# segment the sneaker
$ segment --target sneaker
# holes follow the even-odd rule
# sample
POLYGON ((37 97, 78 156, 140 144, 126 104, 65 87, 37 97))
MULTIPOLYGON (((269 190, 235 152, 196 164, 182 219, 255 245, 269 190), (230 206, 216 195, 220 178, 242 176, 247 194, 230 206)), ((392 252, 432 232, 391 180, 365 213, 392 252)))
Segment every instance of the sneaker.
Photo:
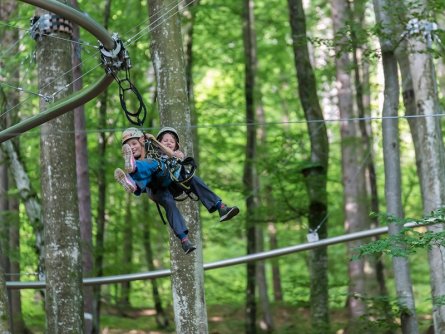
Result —
POLYGON ((124 144, 122 147, 122 155, 124 159, 124 168, 127 173, 132 173, 135 171, 136 167, 136 163, 131 148, 128 144, 124 144))
POLYGON ((229 220, 238 214, 240 210, 239 209, 239 208, 235 206, 233 207, 229 207, 227 206, 223 203, 221 203, 221 207, 218 210, 220 217, 220 222, 226 221, 229 220))
POLYGON ((196 249, 196 246, 187 238, 181 241, 182 245, 182 249, 184 250, 185 254, 189 254, 190 253, 196 249))
POLYGON ((121 169, 117 168, 114 173, 115 180, 123 186, 125 190, 129 193, 133 193, 137 190, 137 186, 133 179, 121 169))

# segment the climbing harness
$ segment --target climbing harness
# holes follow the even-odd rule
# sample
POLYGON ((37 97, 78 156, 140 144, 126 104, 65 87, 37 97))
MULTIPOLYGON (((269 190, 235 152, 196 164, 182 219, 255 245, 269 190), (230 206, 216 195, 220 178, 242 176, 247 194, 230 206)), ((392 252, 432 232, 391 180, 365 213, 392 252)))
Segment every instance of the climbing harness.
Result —
POLYGON ((116 44, 113 50, 107 50, 101 42, 99 48, 101 55, 101 61, 106 73, 112 75, 118 84, 119 86, 119 96, 121 105, 126 117, 131 124, 142 126, 146 117, 147 111, 141 95, 131 81, 130 71, 131 63, 129 55, 117 33, 113 33, 112 38, 116 44), (139 105, 136 111, 132 111, 128 110, 126 99, 126 92, 133 93, 137 100, 139 105), (125 71, 125 78, 120 78, 117 74, 120 70, 125 71))
MULTIPOLYGON (((193 193, 190 184, 190 182, 195 173, 197 166, 193 158, 189 157, 181 161, 175 157, 165 158, 165 157, 160 150, 159 141, 149 139, 145 141, 146 157, 157 161, 159 168, 158 172, 161 177, 170 177, 171 182, 168 186, 168 190, 176 201, 183 201, 188 198, 198 202, 199 197, 193 193)), ((157 209, 164 226, 166 222, 161 210, 158 202, 156 202, 157 209)))
POLYGON ((197 168, 194 158, 188 157, 183 160, 178 159, 175 157, 165 158, 165 155, 160 152, 159 141, 149 139, 145 141, 146 158, 147 157, 157 161, 160 169, 161 177, 169 177, 171 184, 169 185, 169 189, 172 193, 176 201, 181 201, 188 197, 194 200, 199 200, 193 194, 189 184, 197 168), (184 193, 186 197, 181 197, 184 193))

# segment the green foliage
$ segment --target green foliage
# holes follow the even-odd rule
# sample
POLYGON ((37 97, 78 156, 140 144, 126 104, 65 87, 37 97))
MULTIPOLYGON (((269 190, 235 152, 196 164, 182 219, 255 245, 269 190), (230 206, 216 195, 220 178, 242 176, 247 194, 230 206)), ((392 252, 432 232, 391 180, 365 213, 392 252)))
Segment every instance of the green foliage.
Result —
MULTIPOLYGON (((384 253, 391 256, 404 257, 414 253, 419 249, 430 249, 434 246, 445 246, 445 231, 420 231, 407 227, 401 229, 399 234, 394 235, 390 235, 386 237, 361 246, 357 249, 357 253, 353 259, 367 255, 384 253)), ((391 224, 397 224, 402 226, 406 223, 414 223, 419 226, 435 224, 442 224, 445 220, 445 210, 442 208, 432 212, 431 214, 420 219, 399 218, 392 215, 382 213, 373 215, 380 219, 380 223, 391 224)))
POLYGON ((350 298, 358 298, 363 300, 366 305, 366 314, 355 320, 349 324, 353 333, 360 333, 364 332, 377 333, 382 333, 393 332, 400 328, 398 321, 402 313, 407 312, 395 300, 384 296, 374 297, 351 296, 350 298))

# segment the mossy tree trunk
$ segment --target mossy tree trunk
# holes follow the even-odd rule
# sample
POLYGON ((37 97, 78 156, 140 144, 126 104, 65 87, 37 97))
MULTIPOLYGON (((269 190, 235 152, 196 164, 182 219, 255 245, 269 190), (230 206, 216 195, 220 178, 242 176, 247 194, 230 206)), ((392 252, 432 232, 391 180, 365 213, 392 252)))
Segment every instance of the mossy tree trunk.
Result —
MULTIPOLYGON (((309 200, 309 228, 317 233, 320 239, 325 239, 327 235, 327 176, 329 153, 329 146, 326 127, 324 123, 314 122, 312 121, 320 121, 324 119, 317 94, 316 80, 310 60, 307 42, 305 16, 302 0, 288 0, 293 42, 294 58, 297 71, 298 86, 300 100, 305 113, 311 146, 311 154, 309 166, 303 169, 303 173, 309 200)), ((328 275, 327 270, 327 247, 322 247, 310 251, 309 262, 311 282, 310 287, 312 333, 325 333, 329 331, 328 275)))
MULTIPOLYGON (((354 102, 351 75, 351 62, 349 54, 343 46, 348 43, 346 33, 348 27, 349 9, 347 0, 331 0, 333 27, 335 36, 336 66, 336 86, 340 119, 345 120, 340 123, 343 194, 344 200, 344 217, 346 233, 352 233, 370 228, 368 201, 367 197, 365 172, 363 167, 366 162, 362 139, 360 135, 357 122, 352 120, 358 116, 353 107, 354 102)), ((361 258, 349 262, 348 266, 349 278, 348 296, 347 305, 350 319, 348 329, 353 330, 355 321, 366 314, 366 306, 363 298, 367 292, 366 288, 365 259, 361 258)), ((348 254, 351 258, 354 249, 367 241, 365 240, 347 242, 348 254)))
MULTIPOLYGON (((398 67, 395 52, 395 41, 391 39, 391 36, 398 36, 393 19, 395 16, 394 7, 386 0, 374 0, 374 8, 377 22, 383 27, 383 33, 380 39, 380 44, 382 52, 382 61, 385 80, 383 114, 382 128, 383 134, 383 148, 385 171, 385 196, 387 208, 387 213, 396 217, 403 218, 404 214, 402 204, 401 173, 400 156, 399 123, 397 118, 398 114, 400 92, 398 74, 398 67)), ((401 256, 394 256, 392 260, 398 301, 402 307, 402 311, 400 317, 402 332, 407 334, 419 332, 412 284, 408 258, 401 256)), ((396 222, 389 223, 389 234, 395 236, 399 236, 403 227, 396 222)), ((398 247, 405 248, 402 242, 398 247)))
MULTIPOLYGON (((41 165, 42 217, 44 225, 46 290, 45 300, 46 316, 46 328, 49 333, 79 334, 84 332, 83 319, 82 265, 79 216, 77 196, 74 133, 74 119, 72 111, 61 116, 41 126, 41 152, 40 159, 41 165)), ((61 91, 55 98, 56 100, 72 94, 72 87, 66 88, 72 81, 71 70, 72 66, 71 55, 71 43, 61 43, 59 39, 50 38, 55 35, 64 38, 70 37, 64 33, 54 32, 37 40, 36 57, 38 68, 39 90, 42 94, 50 95, 57 91, 61 91)), ((48 103, 41 99, 40 106, 41 110, 45 110, 48 103)), ((38 10, 38 15, 44 15, 46 11, 38 10)))
MULTIPOLYGON (((435 116, 442 112, 439 104, 435 69, 432 55, 429 51, 431 41, 421 34, 409 31, 406 37, 406 43, 401 43, 397 55, 401 70, 403 82, 403 95, 407 116, 422 116, 408 119, 415 150, 417 169, 421 190, 424 214, 428 215, 433 211, 443 207, 445 203, 445 153, 441 123, 441 119, 435 116)), ((430 269, 430 277, 433 308, 433 316, 434 332, 439 333, 445 332, 445 306, 442 301, 445 295, 445 250, 443 246, 433 245, 429 251, 428 258, 430 269)), ((427 1, 421 1, 414 7, 409 2, 398 1, 399 14, 406 15, 406 20, 422 18, 428 14, 427 1)), ((428 226, 429 232, 444 233, 444 228, 443 224, 428 226)))
MULTIPOLYGON (((181 139, 181 146, 186 156, 193 154, 193 147, 190 108, 188 98, 181 29, 177 5, 172 7, 172 1, 162 0, 148 0, 150 22, 157 22, 152 32, 151 55, 156 77, 160 118, 162 126, 171 126, 177 129, 181 139)), ((206 305, 204 291, 204 277, 202 263, 201 231, 199 221, 199 212, 197 203, 189 200, 177 204, 188 226, 190 238, 198 245, 197 250, 185 256, 180 245, 179 241, 170 229, 170 246, 172 277, 172 283, 173 303, 175 316, 176 332, 181 333, 207 333, 208 329, 206 305)))

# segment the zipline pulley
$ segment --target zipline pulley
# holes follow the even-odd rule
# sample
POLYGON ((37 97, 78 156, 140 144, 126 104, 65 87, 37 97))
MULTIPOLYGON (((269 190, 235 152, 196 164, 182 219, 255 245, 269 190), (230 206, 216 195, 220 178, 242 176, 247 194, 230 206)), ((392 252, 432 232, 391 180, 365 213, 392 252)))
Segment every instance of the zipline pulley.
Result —
POLYGON ((147 111, 141 95, 131 81, 130 74, 131 63, 129 55, 122 42, 119 38, 118 34, 115 33, 111 36, 115 43, 114 49, 110 50, 106 49, 102 43, 100 43, 99 49, 101 53, 101 61, 106 73, 112 75, 118 84, 119 86, 119 96, 122 108, 128 121, 133 124, 138 126, 142 126, 146 117, 147 111), (128 110, 126 99, 126 93, 129 92, 134 94, 139 104, 137 110, 133 112, 128 110), (125 78, 122 79, 116 74, 120 71, 125 71, 125 78))

